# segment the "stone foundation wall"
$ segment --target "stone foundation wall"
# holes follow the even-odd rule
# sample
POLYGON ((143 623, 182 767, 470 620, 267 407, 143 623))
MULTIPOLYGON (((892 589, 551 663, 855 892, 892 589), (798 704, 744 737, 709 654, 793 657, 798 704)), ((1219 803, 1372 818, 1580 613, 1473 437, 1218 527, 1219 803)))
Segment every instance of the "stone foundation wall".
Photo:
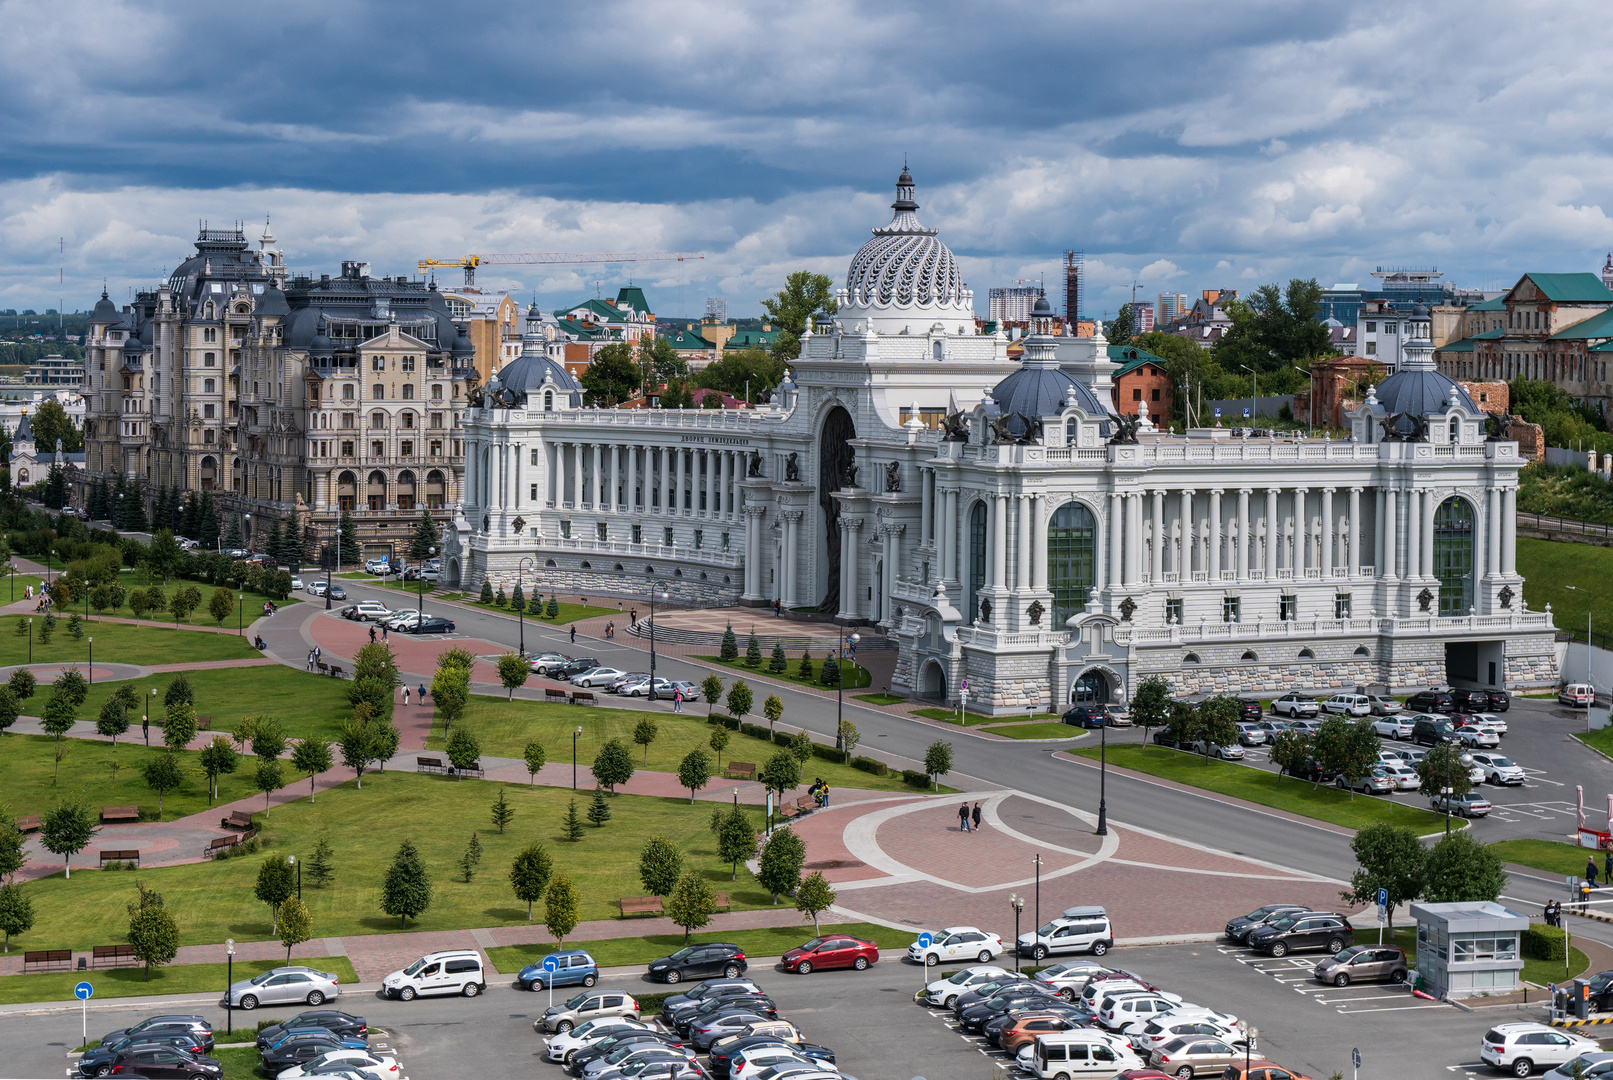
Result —
POLYGON ((1525 688, 1556 687, 1562 678, 1554 651, 1539 652, 1533 651, 1518 655, 1512 655, 1513 644, 1524 645, 1528 642, 1510 642, 1506 659, 1506 682, 1509 687, 1525 688))
POLYGON ((969 684, 969 708, 973 711, 994 715, 1023 714, 1029 710, 1046 711, 1052 703, 1049 681, 1052 652, 998 655, 965 648, 964 665, 969 684))
POLYGON ((508 594, 523 577, 526 592, 560 593, 642 599, 653 584, 671 594, 671 603, 694 607, 736 606, 743 589, 743 574, 720 569, 668 564, 666 573, 650 577, 642 573, 642 563, 633 563, 639 572, 613 569, 616 563, 575 557, 539 557, 539 566, 522 574, 519 563, 523 556, 513 552, 508 555, 474 553, 475 564, 464 573, 463 590, 473 593, 479 592, 483 579, 490 581, 495 591, 502 586, 508 594), (612 567, 601 570, 600 563, 612 567))

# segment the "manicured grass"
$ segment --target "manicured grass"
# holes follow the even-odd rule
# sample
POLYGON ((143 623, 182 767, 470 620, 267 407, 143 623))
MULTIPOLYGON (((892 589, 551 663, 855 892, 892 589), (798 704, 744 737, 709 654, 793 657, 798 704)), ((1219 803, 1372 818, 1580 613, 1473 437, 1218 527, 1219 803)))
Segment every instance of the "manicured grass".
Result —
POLYGON ((1609 756, 1613 756, 1613 725, 1607 725, 1595 731, 1573 733, 1573 737, 1609 756))
POLYGON ((1601 616, 1613 601, 1613 549, 1584 544, 1546 541, 1520 537, 1517 543, 1517 568, 1526 579, 1524 594, 1532 611, 1543 611, 1549 601, 1557 629, 1573 634, 1580 643, 1585 640, 1587 612, 1597 612, 1591 628, 1600 643, 1605 644, 1608 629, 1601 616))
MULTIPOLYGON (((602 968, 647 964, 684 946, 684 934, 674 934, 572 942, 566 947, 586 950, 602 968)), ((730 931, 716 933, 701 931, 689 936, 689 943, 721 942, 738 945, 751 959, 777 956, 804 943, 814 935, 811 921, 804 918, 800 926, 730 931)), ((858 922, 831 924, 824 922, 819 925, 823 935, 842 934, 876 942, 883 949, 905 948, 916 939, 918 931, 897 930, 875 924, 858 922)), ((557 949, 548 943, 489 949, 487 955, 499 972, 512 975, 528 964, 540 961, 557 949)), ((781 896, 781 906, 789 903, 789 899, 781 896)))
MULTIPOLYGON (((750 667, 744 662, 743 653, 745 643, 743 637, 740 642, 742 653, 741 658, 727 662, 715 655, 695 655, 693 659, 743 673, 764 675, 781 681, 832 689, 821 681, 823 657, 814 657, 813 678, 809 680, 801 680, 797 675, 799 668, 799 657, 791 657, 785 673, 774 673, 769 671, 767 666, 771 655, 771 645, 763 640, 763 660, 757 668, 750 667)), ((872 677, 868 670, 860 665, 853 665, 848 661, 841 664, 841 671, 847 690, 866 688, 872 684, 872 677)))
MULTIPOLYGON (((0 978, 0 1004, 74 1000, 73 988, 79 981, 90 981, 94 988, 94 999, 195 993, 216 990, 222 998, 228 975, 226 962, 204 964, 181 964, 151 969, 149 982, 144 967, 98 969, 90 973, 68 972, 16 975, 0 978)), ((297 958, 294 963, 337 974, 342 985, 349 986, 358 982, 348 957, 297 958)), ((233 976, 238 982, 285 964, 284 958, 278 960, 234 962, 233 976)), ((221 1029, 216 1036, 219 1042, 228 1042, 221 1029)), ((248 1049, 255 1066, 258 1056, 255 1050, 248 1049)), ((125 939, 121 936, 102 943, 120 943, 125 939)), ((242 1028, 245 1015, 235 1026, 242 1028)), ((217 951, 224 955, 222 943, 217 951)))
MULTIPOLYGON (((493 696, 472 695, 462 723, 479 738, 484 754, 521 759, 526 744, 534 738, 543 744, 550 762, 570 762, 574 729, 580 725, 584 731, 577 741, 577 757, 582 786, 592 787, 589 767, 604 742, 613 737, 628 743, 636 767, 673 773, 690 750, 700 748, 716 764, 708 739, 716 728, 706 722, 707 710, 699 704, 689 705, 682 714, 499 699, 493 696), (632 742, 633 729, 647 715, 655 720, 660 730, 646 757, 644 748, 632 742)), ((820 776, 834 788, 904 789, 899 775, 881 777, 815 757, 801 768, 807 781, 820 776)), ((724 768, 732 760, 749 762, 761 767, 781 746, 731 730, 722 758, 724 768)), ((436 719, 427 749, 442 749, 445 743, 440 718, 436 719)), ((765 700, 764 685, 756 686, 756 709, 765 700)), ((794 732, 787 712, 777 729, 794 732)), ((746 720, 764 726, 765 718, 753 712, 746 720)), ((720 788, 722 781, 713 777, 712 786, 720 788)))
MULTIPOLYGON (((257 1071, 261 1056, 255 1046, 216 1048, 213 1053, 206 1055, 217 1059, 222 1067, 221 1080, 261 1080, 262 1074, 257 1071)), ((237 1027, 237 1032, 242 1039, 254 1038, 254 1025, 248 1020, 243 1027, 237 1027)))
MULTIPOLYGON (((1306 782, 1241 765, 1161 749, 1136 746, 1108 747, 1107 760, 1111 764, 1278 809, 1354 829, 1377 822, 1429 830, 1443 822, 1443 818, 1428 811, 1379 797, 1357 795, 1352 803, 1348 793, 1332 787, 1313 788, 1306 782)), ((1070 752, 1093 759, 1099 757, 1099 748, 1090 747, 1070 752)))
POLYGON ((1525 957, 1521 975, 1524 980, 1543 986, 1549 983, 1561 983, 1582 974, 1589 966, 1589 960, 1583 952, 1570 944, 1566 961, 1536 959, 1525 957))
POLYGON ((507 875, 514 856, 529 843, 543 842, 558 872, 570 874, 579 891, 582 920, 617 918, 620 897, 643 895, 637 862, 647 838, 662 834, 684 853, 685 869, 705 876, 715 891, 727 891, 735 911, 769 905, 771 898, 741 866, 738 881, 730 882, 731 867, 719 861, 710 824, 712 807, 674 798, 621 795, 609 801, 614 816, 601 828, 587 823, 581 842, 564 842, 560 828, 568 803, 575 797, 580 815, 587 807, 590 793, 558 788, 501 785, 515 817, 502 835, 489 819, 500 784, 392 771, 366 775, 360 791, 350 782, 319 794, 316 804, 303 799, 272 809, 264 829, 265 852, 226 860, 114 873, 75 873, 69 881, 57 875, 23 884, 37 914, 34 928, 11 943, 21 949, 88 948, 124 940, 128 919, 126 907, 138 881, 161 893, 179 925, 181 944, 270 939, 270 911, 252 892, 265 853, 308 857, 321 837, 328 840, 334 855, 335 879, 323 889, 305 880, 303 897, 311 912, 315 937, 400 932, 400 920, 380 910, 381 882, 402 840, 412 839, 433 881, 432 905, 407 931, 458 929, 527 923, 527 908, 512 893, 507 875), (485 852, 471 884, 462 881, 456 867, 474 830, 485 852))
MULTIPOLYGON (((557 617, 533 616, 528 609, 523 616, 530 622, 556 625, 566 625, 581 620, 598 616, 617 616, 620 624, 625 627, 629 617, 626 611, 601 606, 559 603, 557 617)), ((442 598, 458 598, 468 606, 492 612, 505 614, 513 618, 517 615, 511 606, 500 607, 495 604, 483 604, 474 595, 449 594, 442 598)), ((530 593, 526 599, 530 605, 530 593)))
MULTIPOLYGON (((1577 845, 1563 842, 1533 839, 1517 839, 1494 842, 1488 845, 1489 849, 1501 857, 1504 861, 1541 870, 1558 875, 1582 875, 1585 869, 1587 856, 1595 854, 1577 845)), ((1598 871, 1603 861, 1597 856, 1598 871)))
MULTIPOLYGON (((935 708, 913 710, 914 715, 946 723, 958 724, 958 714, 957 709, 935 708)), ((990 716, 966 711, 962 726, 973 726, 983 724, 1000 724, 1010 718, 999 716, 990 716)), ((1034 719, 1058 719, 1058 714, 1048 714, 1037 715, 1034 719)))
MULTIPOLYGON (((97 661, 146 665, 201 662, 261 656, 250 644, 250 636, 195 632, 147 622, 135 624, 91 621, 84 624, 86 640, 75 640, 68 632, 68 618, 58 615, 56 630, 47 644, 39 640, 42 616, 34 616, 31 663, 88 663, 90 647, 88 638, 94 637, 94 653, 97 661)), ((26 629, 22 635, 16 634, 16 617, 0 623, 0 666, 30 663, 29 642, 26 629)))
MULTIPOLYGON (((236 669, 201 669, 182 673, 192 687, 197 715, 211 716, 211 731, 232 731, 243 717, 267 715, 279 720, 288 737, 300 738, 311 734, 333 740, 350 712, 346 694, 351 682, 281 665, 236 669)), ((139 680, 96 681, 79 712, 80 719, 94 721, 107 697, 124 681, 131 681, 146 700, 152 689, 158 690, 153 716, 160 716, 164 712, 163 698, 169 685, 180 673, 163 673, 139 680)), ((37 712, 43 708, 43 696, 37 696, 24 710, 37 712)), ((140 716, 133 717, 137 740, 140 716)))
POLYGON ((887 706, 899 704, 907 700, 905 697, 881 693, 879 694, 866 694, 852 695, 858 700, 881 706, 887 706))
POLYGON ((1040 723, 1036 724, 1002 725, 982 727, 982 730, 1014 739, 1076 739, 1083 733, 1081 729, 1060 723, 1040 723))

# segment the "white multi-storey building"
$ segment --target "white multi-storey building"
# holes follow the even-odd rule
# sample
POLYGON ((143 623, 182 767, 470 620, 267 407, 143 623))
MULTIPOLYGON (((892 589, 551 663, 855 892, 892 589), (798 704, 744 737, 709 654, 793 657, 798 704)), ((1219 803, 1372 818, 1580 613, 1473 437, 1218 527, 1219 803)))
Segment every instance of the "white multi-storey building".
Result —
POLYGON ((813 606, 845 623, 878 625, 900 648, 893 687, 956 701, 967 678, 969 705, 997 714, 1130 697, 1139 677, 1160 673, 1182 694, 1382 685, 1403 688, 1451 680, 1477 686, 1546 686, 1557 678, 1550 612, 1528 612, 1515 565, 1516 444, 1487 436, 1486 420, 1458 386, 1432 368, 1427 311, 1416 313, 1402 365, 1353 416, 1349 440, 1232 437, 1225 428, 1170 435, 1115 417, 1105 339, 1056 337, 1045 299, 1034 307, 1022 361, 1009 361, 1006 336, 976 333, 970 294, 949 249, 916 219, 912 180, 903 170, 892 219, 851 260, 836 316, 803 335, 801 357, 767 407, 755 411, 583 409, 577 381, 544 353, 539 334, 468 409, 466 502, 446 542, 449 576, 472 588, 488 577, 508 586, 528 572, 527 587, 632 595, 667 591, 686 603, 813 606))

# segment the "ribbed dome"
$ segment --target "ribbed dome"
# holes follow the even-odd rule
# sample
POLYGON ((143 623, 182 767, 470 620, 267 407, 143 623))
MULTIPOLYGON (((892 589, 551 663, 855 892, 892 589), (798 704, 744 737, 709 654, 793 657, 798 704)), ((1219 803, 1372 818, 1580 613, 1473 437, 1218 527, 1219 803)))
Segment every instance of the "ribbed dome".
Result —
POLYGON ((874 236, 854 256, 847 270, 846 287, 852 303, 906 306, 960 303, 964 287, 959 269, 951 250, 937 238, 937 230, 926 228, 916 219, 912 179, 905 168, 897 183, 897 199, 892 205, 894 219, 885 227, 872 229, 874 236))

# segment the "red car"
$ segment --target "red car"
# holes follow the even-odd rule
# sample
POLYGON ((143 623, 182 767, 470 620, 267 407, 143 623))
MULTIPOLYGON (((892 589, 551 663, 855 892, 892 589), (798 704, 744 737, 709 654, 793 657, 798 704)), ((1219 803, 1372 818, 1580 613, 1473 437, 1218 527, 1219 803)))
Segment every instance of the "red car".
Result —
POLYGON ((816 937, 784 954, 782 961, 785 971, 806 974, 816 969, 849 968, 864 970, 879 959, 877 943, 847 936, 829 937, 816 937))
POLYGON ((1114 1080, 1173 1080, 1169 1074, 1151 1068, 1142 1068, 1123 1071, 1115 1076, 1114 1080))

